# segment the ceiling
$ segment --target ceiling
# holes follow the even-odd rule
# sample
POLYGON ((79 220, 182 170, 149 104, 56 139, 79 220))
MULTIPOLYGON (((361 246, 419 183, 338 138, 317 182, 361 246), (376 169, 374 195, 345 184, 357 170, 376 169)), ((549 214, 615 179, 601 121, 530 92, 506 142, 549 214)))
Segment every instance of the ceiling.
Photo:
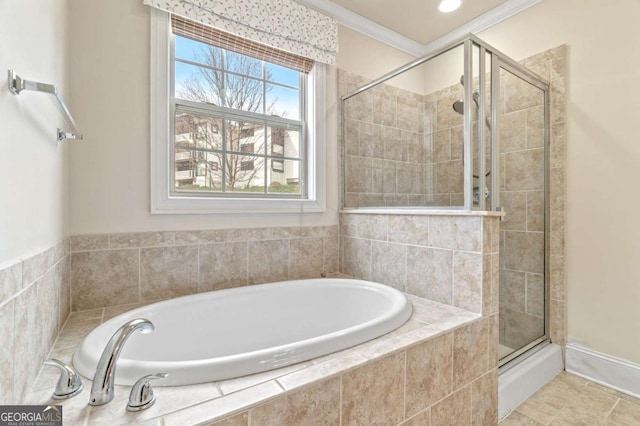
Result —
POLYGON ((506 2, 506 0, 463 0, 462 5, 458 10, 445 14, 438 11, 439 0, 332 0, 332 2, 350 10, 395 32, 424 45, 450 32, 485 13, 506 2))

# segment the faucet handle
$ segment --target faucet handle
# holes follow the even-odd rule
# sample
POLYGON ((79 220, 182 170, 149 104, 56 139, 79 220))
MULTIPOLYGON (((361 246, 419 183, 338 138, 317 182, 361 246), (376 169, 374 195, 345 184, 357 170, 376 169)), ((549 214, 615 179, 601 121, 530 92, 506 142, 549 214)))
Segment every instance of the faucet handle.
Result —
POLYGON ((54 367, 60 370, 61 373, 52 397, 54 399, 64 399, 73 397, 82 391, 83 385, 79 375, 74 368, 56 359, 52 358, 44 361, 44 365, 54 367))
POLYGON ((168 373, 157 373, 149 375, 143 377, 136 382, 131 389, 129 397, 129 401, 126 408, 127 410, 132 412, 139 411, 149 408, 155 403, 155 396, 150 384, 149 383, 151 380, 167 378, 168 373))

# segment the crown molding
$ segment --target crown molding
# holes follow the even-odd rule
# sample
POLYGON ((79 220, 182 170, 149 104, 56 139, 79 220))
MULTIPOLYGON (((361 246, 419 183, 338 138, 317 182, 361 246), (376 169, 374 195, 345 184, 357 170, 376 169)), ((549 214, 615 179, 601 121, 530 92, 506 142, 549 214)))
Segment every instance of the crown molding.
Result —
POLYGON ((361 33, 369 37, 403 51, 417 57, 422 55, 424 51, 424 45, 414 40, 404 36, 329 0, 296 0, 297 2, 334 18, 341 25, 361 33))
POLYGON ((388 45, 417 57, 422 56, 470 33, 476 34, 499 23, 517 14, 542 1, 543 0, 509 0, 452 31, 427 44, 422 44, 381 25, 360 15, 329 0, 295 0, 298 2, 334 18, 342 25, 388 45))

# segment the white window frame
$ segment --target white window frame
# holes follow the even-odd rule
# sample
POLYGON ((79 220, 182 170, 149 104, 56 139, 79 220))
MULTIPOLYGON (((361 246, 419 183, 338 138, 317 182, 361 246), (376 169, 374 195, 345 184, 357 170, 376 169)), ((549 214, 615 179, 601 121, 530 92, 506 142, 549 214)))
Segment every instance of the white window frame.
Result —
POLYGON ((326 65, 317 62, 309 74, 306 87, 307 93, 306 145, 307 153, 306 163, 307 195, 303 198, 266 198, 209 197, 187 196, 171 197, 169 188, 170 174, 172 168, 170 150, 170 130, 171 126, 170 99, 171 74, 170 51, 171 47, 170 14, 150 7, 151 12, 150 109, 150 168, 151 214, 197 214, 220 213, 313 213, 324 212, 326 195, 325 178, 325 90, 326 65))

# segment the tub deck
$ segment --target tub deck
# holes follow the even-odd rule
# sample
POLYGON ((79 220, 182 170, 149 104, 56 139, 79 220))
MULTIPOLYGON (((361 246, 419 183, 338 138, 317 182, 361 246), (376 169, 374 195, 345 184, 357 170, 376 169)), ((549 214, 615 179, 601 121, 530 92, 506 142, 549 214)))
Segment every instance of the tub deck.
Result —
MULTIPOLYGON (((126 386, 116 386, 115 399, 105 406, 91 407, 87 405, 92 381, 85 378, 82 394, 68 400, 56 401, 49 399, 59 376, 57 370, 50 368, 42 368, 32 389, 23 403, 30 404, 63 405, 64 421, 66 425, 81 424, 101 425, 138 424, 165 426, 192 424, 215 421, 243 411, 325 379, 338 376, 370 362, 434 338, 452 330, 481 319, 480 315, 411 295, 406 295, 414 307, 412 316, 404 325, 390 333, 360 345, 305 362, 266 372, 222 381, 187 386, 154 388, 157 400, 154 406, 142 412, 130 413, 125 410, 130 388, 126 386)), ((72 313, 61 331, 49 356, 70 363, 75 349, 89 332, 99 324, 121 313, 142 305, 137 304, 72 313)))

